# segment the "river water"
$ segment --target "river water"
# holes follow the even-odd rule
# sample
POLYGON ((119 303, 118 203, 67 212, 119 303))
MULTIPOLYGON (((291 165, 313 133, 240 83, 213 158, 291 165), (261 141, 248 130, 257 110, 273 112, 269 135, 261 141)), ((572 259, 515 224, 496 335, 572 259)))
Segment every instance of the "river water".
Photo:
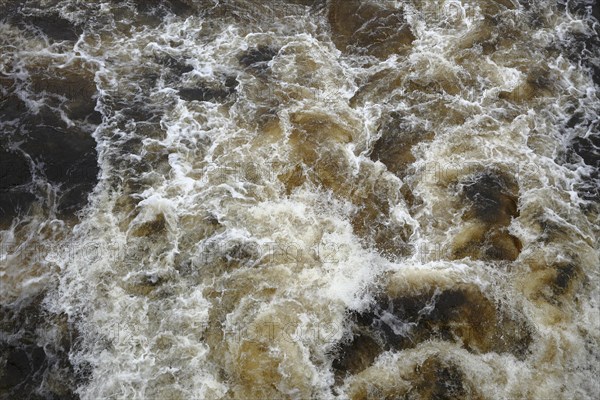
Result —
POLYGON ((0 399, 597 399, 600 392, 600 242, 600 59, 598 7, 593 1, 443 0, 154 0, 150 1, 0 0, 0 167, 0 399))

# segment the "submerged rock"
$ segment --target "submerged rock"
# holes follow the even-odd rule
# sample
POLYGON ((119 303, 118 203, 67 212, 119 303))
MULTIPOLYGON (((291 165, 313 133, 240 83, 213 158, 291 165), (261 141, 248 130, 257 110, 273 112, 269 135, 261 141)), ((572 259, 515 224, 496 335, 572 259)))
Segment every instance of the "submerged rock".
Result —
POLYGON ((383 5, 374 1, 362 0, 335 0, 330 2, 328 13, 328 18, 331 28, 333 41, 338 49, 346 53, 371 55, 384 60, 391 55, 405 53, 410 47, 415 37, 406 21, 403 11, 399 9, 387 8, 383 5))
POLYGON ((385 347, 380 341, 376 339, 372 333, 367 330, 366 332, 356 332, 349 343, 343 344, 337 357, 333 361, 332 366, 336 374, 336 378, 339 384, 345 375, 354 375, 366 369, 373 364, 375 360, 381 353, 385 351, 385 347))
POLYGON ((342 344, 333 364, 338 379, 348 374, 355 374, 367 368, 379 354, 385 351, 400 351, 413 348, 426 341, 438 340, 456 343, 473 353, 480 354, 491 352, 500 353, 509 353, 522 360, 527 356, 532 337, 530 328, 522 321, 501 309, 483 294, 476 285, 460 284, 446 289, 431 288, 418 293, 395 296, 382 295, 370 310, 352 314, 353 331, 351 340, 342 344))
POLYGON ((559 262, 547 264, 543 262, 532 260, 527 263, 530 270, 528 273, 529 278, 522 282, 524 290, 528 297, 534 301, 544 301, 550 304, 560 305, 573 299, 584 279, 584 274, 581 266, 576 263, 576 259, 568 262, 559 262))
POLYGON ((470 202, 466 217, 468 219, 476 218, 485 223, 494 224, 508 225, 513 217, 518 216, 517 198, 514 193, 516 190, 514 183, 508 181, 508 178, 493 172, 484 172, 467 178, 462 184, 462 194, 464 198, 470 202))
POLYGON ((172 73, 178 77, 186 73, 193 71, 194 67, 188 64, 185 59, 178 59, 171 56, 167 54, 167 55, 160 57, 156 57, 156 62, 161 65, 169 68, 172 73))
POLYGON ((255 48, 252 48, 244 52, 239 58, 239 64, 245 67, 253 69, 259 71, 265 71, 268 67, 268 63, 279 53, 279 49, 269 46, 261 45, 255 48))
POLYGON ((414 374, 411 380, 413 383, 413 388, 407 394, 408 399, 434 399, 438 400, 447 399, 461 399, 466 398, 475 400, 484 398, 478 392, 473 384, 468 380, 463 371, 454 363, 435 356, 431 356, 415 367, 414 374))
POLYGON ((76 41, 84 30, 81 27, 62 17, 57 12, 52 12, 48 13, 43 13, 35 15, 24 15, 19 18, 20 25, 27 27, 33 27, 41 32, 52 40, 61 41, 76 41))
POLYGON ((154 13, 162 17, 165 11, 180 16, 184 17, 192 14, 195 10, 193 1, 171 0, 134 0, 138 10, 145 13, 154 13))
POLYGON ((498 172, 492 171, 485 171, 467 177, 460 185, 460 194, 462 202, 467 202, 467 207, 462 219, 467 222, 453 239, 452 254, 454 259, 469 257, 486 260, 503 260, 514 261, 520 254, 522 247, 520 240, 508 232, 508 228, 513 218, 518 217, 518 189, 515 183, 506 176, 498 172))
POLYGON ((25 300, 24 304, 0 305, 0 399, 21 400, 43 398, 72 400, 80 398, 75 394, 76 382, 82 383, 83 375, 79 377, 69 359, 69 351, 73 343, 73 332, 62 316, 47 313, 42 304, 43 294, 31 299, 25 300))
POLYGON ((194 88, 183 88, 179 89, 179 94, 182 99, 188 101, 225 101, 237 92, 236 90, 238 83, 235 77, 226 77, 223 82, 220 82, 216 84, 211 83, 207 83, 194 88))
POLYGON ((456 362, 442 354, 434 354, 415 362, 413 368, 403 368, 396 372, 395 376, 386 376, 385 371, 378 369, 373 370, 350 381, 350 388, 349 395, 352 400, 388 399, 423 400, 443 400, 465 399, 480 400, 484 399, 480 392, 466 374, 456 362))
POLYGON ((600 203, 600 134, 592 134, 587 137, 578 136, 573 139, 567 153, 567 157, 576 164, 582 160, 588 167, 587 171, 581 171, 581 181, 576 184, 576 188, 583 199, 586 200, 600 203))
POLYGON ((25 213, 36 200, 45 211, 56 213, 59 218, 71 217, 87 204, 87 196, 96 184, 99 171, 97 163, 96 142, 91 133, 102 120, 102 116, 96 109, 96 90, 93 67, 82 59, 74 58, 65 65, 58 65, 53 58, 40 57, 33 60, 28 60, 25 67, 28 73, 27 80, 17 75, 10 75, 0 80, 0 88, 3 92, 2 105, 7 104, 0 110, 0 123, 3 127, 3 134, 0 140, 0 151, 2 155, 2 181, 0 188, 0 225, 9 224, 16 215, 25 213), (19 87, 27 88, 26 96, 37 103, 37 107, 33 108, 21 99, 23 92, 19 87), (21 95, 17 96, 17 90, 21 90, 21 95))
POLYGON ((24 156, 20 152, 8 151, 3 149, 0 149, 0 227, 3 227, 19 214, 26 211, 35 199, 35 195, 31 191, 29 185, 31 181, 31 175, 28 163, 24 156))
POLYGON ((385 119, 380 128, 381 137, 376 141, 370 156, 373 161, 381 161, 388 169, 391 172, 402 178, 407 174, 407 168, 416 160, 412 152, 413 147, 421 142, 432 140, 435 135, 431 132, 420 129, 414 129, 405 119, 401 114, 393 112, 385 119))

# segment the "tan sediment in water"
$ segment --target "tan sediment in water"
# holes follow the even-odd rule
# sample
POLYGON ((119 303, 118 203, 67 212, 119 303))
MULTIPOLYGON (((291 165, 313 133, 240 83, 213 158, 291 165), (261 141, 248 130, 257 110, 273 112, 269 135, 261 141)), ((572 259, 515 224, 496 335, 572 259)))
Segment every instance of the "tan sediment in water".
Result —
POLYGON ((267 4, 238 0, 226 2, 159 1, 110 4, 60 2, 19 15, 16 3, 6 3, 12 17, 0 25, 2 105, 3 151, 23 172, 8 182, 12 198, 0 204, 32 206, 19 214, 16 206, 2 222, 2 244, 14 243, 25 256, 18 258, 13 246, 1 253, 2 305, 13 325, 2 320, 3 348, 0 365, 1 394, 12 394, 22 381, 30 391, 50 375, 44 394, 117 399, 278 399, 593 398, 598 391, 598 204, 594 199, 593 144, 598 98, 591 67, 578 63, 575 38, 590 33, 589 20, 549 3, 521 4, 514 1, 277 1, 267 4), (72 169, 92 163, 98 173, 62 182, 47 166, 60 158, 72 169), (65 371, 64 387, 57 383, 55 370, 47 364, 38 375, 28 374, 44 345, 65 371), (27 316, 47 315, 33 335, 27 316), (72 333, 76 339, 59 349, 57 343, 72 333), (48 138, 44 147, 26 135, 48 138))

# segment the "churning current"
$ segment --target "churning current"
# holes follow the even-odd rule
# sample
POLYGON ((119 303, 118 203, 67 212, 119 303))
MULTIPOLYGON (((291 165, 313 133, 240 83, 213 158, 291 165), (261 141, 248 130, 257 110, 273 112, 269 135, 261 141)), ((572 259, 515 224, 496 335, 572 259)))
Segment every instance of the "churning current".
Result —
POLYGON ((431 399, 598 399, 600 367, 600 29, 598 4, 588 0, 92 0, 0 0, 0 399, 304 400, 431 399))

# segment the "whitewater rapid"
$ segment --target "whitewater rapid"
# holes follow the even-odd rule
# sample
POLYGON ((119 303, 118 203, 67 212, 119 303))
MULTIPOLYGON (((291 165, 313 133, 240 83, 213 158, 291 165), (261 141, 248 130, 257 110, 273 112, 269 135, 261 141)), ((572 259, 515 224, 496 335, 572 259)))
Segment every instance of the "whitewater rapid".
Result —
POLYGON ((516 1, 310 0, 220 0, 120 1, 39 0, 22 2, 0 0, 0 60, 2 175, 0 206, 0 399, 88 399, 596 399, 600 391, 600 301, 599 52, 597 5, 587 2, 516 1))

